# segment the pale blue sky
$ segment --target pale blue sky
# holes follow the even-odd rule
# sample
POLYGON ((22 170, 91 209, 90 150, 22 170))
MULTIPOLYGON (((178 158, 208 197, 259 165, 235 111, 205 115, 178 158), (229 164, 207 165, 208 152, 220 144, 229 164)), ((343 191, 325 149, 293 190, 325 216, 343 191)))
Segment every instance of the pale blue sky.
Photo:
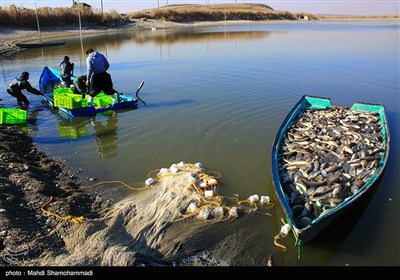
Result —
MULTIPOLYGON (((100 9, 102 2, 104 11, 116 10, 121 13, 126 12, 130 12, 142 10, 148 8, 155 8, 170 4, 205 4, 209 3, 213 4, 234 3, 260 3, 268 5, 277 10, 285 10, 291 12, 307 12, 317 14, 330 14, 353 15, 373 15, 400 14, 400 0, 278 0, 260 1, 254 0, 250 1, 238 0, 183 0, 179 1, 165 0, 90 0, 81 1, 79 2, 84 2, 89 4, 96 8, 100 9)), ((30 8, 34 8, 36 3, 37 7, 47 6, 50 7, 68 7, 72 5, 72 0, 26 0, 22 1, 14 0, 0 0, 1 6, 7 6, 11 4, 30 8)))

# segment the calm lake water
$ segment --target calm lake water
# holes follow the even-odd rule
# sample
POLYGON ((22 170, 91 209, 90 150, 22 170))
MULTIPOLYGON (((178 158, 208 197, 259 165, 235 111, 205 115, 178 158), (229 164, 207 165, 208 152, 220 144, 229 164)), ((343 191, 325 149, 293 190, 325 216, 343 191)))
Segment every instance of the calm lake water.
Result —
MULTIPOLYGON (((268 211, 273 217, 258 215, 239 217, 244 221, 234 226, 237 230, 253 233, 247 249, 238 265, 265 265, 267 256, 276 250, 272 240, 282 226, 280 219, 284 215, 273 189, 270 172, 271 145, 279 126, 295 103, 305 94, 331 98, 334 105, 350 106, 357 101, 385 104, 392 136, 389 160, 381 181, 362 204, 312 241, 301 247, 301 257, 298 261, 293 235, 281 242, 288 246, 288 251, 275 255, 274 264, 285 266, 399 266, 400 260, 399 127, 400 88, 399 53, 399 25, 384 23, 328 23, 306 22, 284 24, 255 24, 193 28, 181 30, 125 31, 83 38, 84 49, 92 47, 105 54, 111 63, 110 71, 117 91, 133 95, 142 79, 146 83, 139 94, 148 106, 110 116, 101 116, 69 120, 46 106, 39 97, 27 93, 31 103, 29 110, 29 133, 37 145, 49 155, 63 160, 83 177, 92 176, 100 181, 119 180, 132 184, 146 180, 149 171, 183 161, 192 163, 201 162, 205 168, 222 173, 220 193, 226 195, 238 194, 244 199, 253 194, 270 195, 277 204, 268 211)), ((36 87, 44 65, 57 68, 65 54, 75 63, 75 75, 85 74, 85 62, 79 38, 69 39, 65 46, 27 50, 1 62, 0 88, 2 107, 15 107, 17 102, 6 93, 6 85, 23 71, 29 71, 31 84, 36 87)))

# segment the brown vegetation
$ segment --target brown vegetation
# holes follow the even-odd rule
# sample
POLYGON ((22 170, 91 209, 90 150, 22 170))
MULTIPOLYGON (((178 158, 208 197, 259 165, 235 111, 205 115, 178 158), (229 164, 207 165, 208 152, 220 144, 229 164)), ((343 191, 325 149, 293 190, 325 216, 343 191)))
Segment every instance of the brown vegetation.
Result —
MULTIPOLYGON (((0 26, 37 28, 36 12, 37 12, 39 23, 41 27, 52 26, 72 25, 76 25, 79 21, 78 7, 76 6, 69 8, 59 8, 41 7, 36 10, 22 7, 18 7, 15 5, 11 5, 8 7, 0 7, 0 26)), ((82 23, 86 25, 106 25, 104 26, 122 24, 128 20, 115 11, 112 11, 108 13, 95 12, 91 7, 80 7, 79 11, 82 23)))
POLYGON ((303 13, 295 14, 285 11, 277 11, 266 5, 260 4, 215 4, 213 5, 181 5, 167 6, 156 9, 145 10, 127 14, 132 18, 145 18, 178 22, 201 21, 241 20, 294 20, 300 17, 308 16, 309 19, 316 19, 315 15, 303 13))

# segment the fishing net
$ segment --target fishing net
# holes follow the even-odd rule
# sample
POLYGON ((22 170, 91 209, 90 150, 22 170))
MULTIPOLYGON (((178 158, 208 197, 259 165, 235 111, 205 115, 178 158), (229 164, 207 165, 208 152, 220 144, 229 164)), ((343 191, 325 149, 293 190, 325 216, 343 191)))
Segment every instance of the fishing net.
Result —
POLYGON ((256 235, 243 230, 236 230, 241 227, 239 219, 227 223, 223 223, 247 212, 260 211, 259 202, 251 200, 240 201, 236 198, 224 198, 217 193, 218 183, 215 176, 198 165, 180 163, 160 170, 154 180, 150 178, 146 181, 148 188, 142 191, 136 192, 121 200, 102 212, 100 218, 86 219, 81 223, 71 224, 67 230, 55 232, 65 245, 63 252, 56 254, 52 252, 46 252, 35 261, 43 265, 71 266, 84 265, 119 266, 146 265, 209 265, 216 266, 229 265, 232 259, 249 249, 250 240, 256 235), (228 246, 226 244, 238 243, 237 240, 241 240, 240 245, 228 246), (199 253, 204 249, 208 249, 208 253, 199 253))

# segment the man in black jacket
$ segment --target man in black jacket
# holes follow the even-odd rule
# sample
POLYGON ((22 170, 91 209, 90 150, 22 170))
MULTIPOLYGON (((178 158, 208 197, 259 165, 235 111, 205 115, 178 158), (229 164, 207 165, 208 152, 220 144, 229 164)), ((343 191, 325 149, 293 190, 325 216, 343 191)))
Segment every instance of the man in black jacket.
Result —
POLYGON ((60 74, 62 79, 68 88, 72 83, 71 78, 73 75, 74 67, 74 63, 71 63, 69 57, 67 56, 65 56, 63 61, 60 64, 60 74))
POLYGON ((7 89, 7 92, 14 97, 17 98, 17 102, 19 106, 23 106, 23 102, 27 106, 30 104, 27 98, 22 92, 23 89, 26 89, 27 91, 36 95, 42 95, 44 94, 40 91, 32 87, 30 83, 28 81, 29 77, 29 73, 27 72, 23 72, 20 77, 15 79, 9 86, 7 89))

